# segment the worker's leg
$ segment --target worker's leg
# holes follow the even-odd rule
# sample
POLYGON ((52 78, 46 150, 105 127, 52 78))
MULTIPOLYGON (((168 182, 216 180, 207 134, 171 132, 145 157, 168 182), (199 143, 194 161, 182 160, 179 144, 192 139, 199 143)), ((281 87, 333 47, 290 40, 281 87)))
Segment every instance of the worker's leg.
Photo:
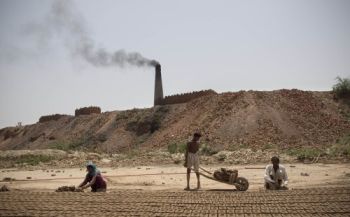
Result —
POLYGON ((270 190, 276 190, 276 184, 272 182, 265 182, 265 189, 270 190))
POLYGON ((191 169, 189 168, 187 168, 187 188, 186 186, 185 190, 189 190, 190 188, 189 181, 190 183, 190 175, 191 169))
POLYGON ((106 192, 106 188, 100 188, 96 189, 95 193, 96 192, 106 192))
POLYGON ((199 172, 196 172, 197 180, 197 189, 200 189, 201 188, 200 181, 200 176, 199 172))
POLYGON ((199 158, 198 154, 195 154, 194 157, 193 162, 194 160, 194 170, 196 174, 197 180, 197 189, 200 189, 201 185, 200 187, 200 181, 199 166, 199 158))
POLYGON ((270 186, 268 182, 265 182, 264 186, 266 190, 269 190, 270 188, 270 186))

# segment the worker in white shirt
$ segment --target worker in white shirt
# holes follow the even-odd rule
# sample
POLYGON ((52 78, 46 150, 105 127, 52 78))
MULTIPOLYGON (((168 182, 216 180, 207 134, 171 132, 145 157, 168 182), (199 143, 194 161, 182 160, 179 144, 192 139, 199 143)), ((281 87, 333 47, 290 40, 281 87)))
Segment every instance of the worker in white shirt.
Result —
POLYGON ((280 161, 278 157, 275 156, 271 158, 271 162, 272 164, 266 166, 264 179, 265 181, 265 188, 269 190, 288 190, 288 178, 286 170, 284 166, 279 164, 280 161))

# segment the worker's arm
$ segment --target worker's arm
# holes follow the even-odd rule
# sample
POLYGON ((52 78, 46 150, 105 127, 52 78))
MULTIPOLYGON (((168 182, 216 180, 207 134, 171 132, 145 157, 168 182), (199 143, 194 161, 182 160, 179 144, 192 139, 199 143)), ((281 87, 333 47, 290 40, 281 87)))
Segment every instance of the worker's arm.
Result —
POLYGON ((80 187, 83 189, 87 188, 91 186, 95 183, 97 175, 95 175, 89 183, 80 187))
POLYGON ((275 181, 270 178, 270 173, 271 167, 268 166, 270 165, 266 166, 264 179, 265 179, 266 182, 275 183, 275 181))
POLYGON ((80 188, 85 185, 86 185, 88 181, 87 182, 87 178, 86 176, 84 180, 78 187, 80 188))

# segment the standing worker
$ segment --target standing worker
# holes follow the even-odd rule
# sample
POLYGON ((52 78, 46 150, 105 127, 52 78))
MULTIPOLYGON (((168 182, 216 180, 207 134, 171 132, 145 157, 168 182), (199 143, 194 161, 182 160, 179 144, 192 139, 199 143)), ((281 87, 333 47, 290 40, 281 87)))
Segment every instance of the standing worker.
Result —
POLYGON ((190 190, 190 184, 189 186, 191 169, 193 167, 197 177, 197 190, 201 188, 200 183, 199 164, 199 150, 200 144, 199 142, 201 135, 200 133, 194 133, 192 141, 188 142, 187 145, 185 155, 185 162, 184 166, 187 167, 187 187, 183 190, 190 190))
POLYGON ((265 189, 272 190, 287 190, 288 178, 286 170, 284 166, 279 164, 280 161, 278 157, 275 156, 271 158, 271 164, 267 166, 266 165, 264 181, 265 179, 265 189))
POLYGON ((78 188, 83 189, 87 189, 85 188, 91 187, 91 192, 106 192, 107 185, 100 172, 96 167, 96 165, 91 162, 89 162, 86 167, 88 172, 84 180, 78 187, 78 188))

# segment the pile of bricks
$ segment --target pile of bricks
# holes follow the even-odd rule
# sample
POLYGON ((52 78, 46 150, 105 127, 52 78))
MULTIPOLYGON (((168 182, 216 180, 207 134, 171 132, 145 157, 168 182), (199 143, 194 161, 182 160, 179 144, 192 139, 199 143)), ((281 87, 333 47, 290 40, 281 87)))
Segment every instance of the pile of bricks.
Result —
POLYGON ((68 116, 66 115, 58 114, 55 114, 51 115, 41 116, 39 119, 39 123, 42 123, 50 121, 55 121, 63 117, 68 116))
POLYGON ((101 114, 101 108, 99 107, 93 106, 89 106, 91 107, 86 107, 80 108, 75 110, 75 116, 83 115, 96 114, 101 114))
POLYGON ((194 91, 194 92, 179 94, 168 96, 167 96, 163 99, 161 103, 162 105, 173 104, 185 103, 197 98, 209 95, 216 95, 217 93, 213 90, 209 89, 211 90, 194 91))

